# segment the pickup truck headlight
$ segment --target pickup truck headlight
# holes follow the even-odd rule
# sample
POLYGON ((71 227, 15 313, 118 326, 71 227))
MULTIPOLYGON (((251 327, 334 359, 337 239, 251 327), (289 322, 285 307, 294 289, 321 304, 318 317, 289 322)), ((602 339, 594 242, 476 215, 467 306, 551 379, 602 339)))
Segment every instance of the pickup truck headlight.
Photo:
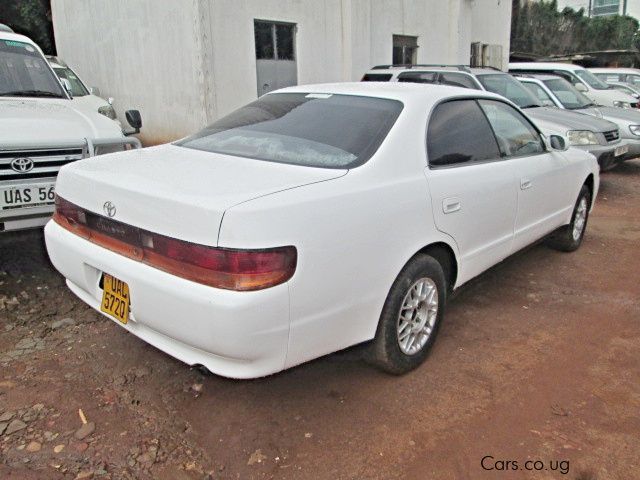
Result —
POLYGON ((631 108, 631 104, 629 102, 619 101, 614 101, 613 104, 614 107, 623 108, 631 108))
POLYGON ((629 128, 632 134, 639 136, 640 136, 640 125, 630 125, 629 128))
POLYGON ((105 106, 99 107, 98 112, 99 113, 113 120, 115 120, 117 116, 115 110, 112 105, 107 105, 105 106))
POLYGON ((585 130, 575 130, 567 132, 567 136, 571 145, 580 145, 582 146, 587 145, 600 144, 594 132, 589 131, 585 130))

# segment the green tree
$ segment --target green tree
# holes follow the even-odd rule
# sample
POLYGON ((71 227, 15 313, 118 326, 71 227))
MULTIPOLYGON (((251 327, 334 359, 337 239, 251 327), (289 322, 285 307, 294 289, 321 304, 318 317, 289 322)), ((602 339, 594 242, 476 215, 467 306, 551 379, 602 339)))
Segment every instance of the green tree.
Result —
POLYGON ((541 55, 563 54, 614 49, 633 49, 640 44, 639 26, 638 21, 631 17, 618 15, 590 18, 585 15, 584 9, 574 10, 568 7, 559 12, 556 0, 533 2, 523 2, 519 0, 513 0, 513 9, 511 31, 511 51, 525 52, 541 55))
POLYGON ((10 27, 17 33, 23 34, 29 37, 37 43, 43 50, 46 54, 55 54, 55 47, 51 17, 51 13, 50 0, 0 0, 0 23, 4 23, 10 27))

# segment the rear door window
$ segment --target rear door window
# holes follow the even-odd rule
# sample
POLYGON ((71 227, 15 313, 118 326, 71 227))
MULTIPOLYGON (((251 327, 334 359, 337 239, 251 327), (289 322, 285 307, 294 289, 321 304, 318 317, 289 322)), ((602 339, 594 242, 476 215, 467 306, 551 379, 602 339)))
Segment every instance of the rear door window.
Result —
POLYGON ((434 110, 430 119, 427 134, 427 148, 430 167, 442 167, 494 160, 500 159, 500 151, 488 121, 475 100, 467 99, 444 102, 438 105, 434 110))

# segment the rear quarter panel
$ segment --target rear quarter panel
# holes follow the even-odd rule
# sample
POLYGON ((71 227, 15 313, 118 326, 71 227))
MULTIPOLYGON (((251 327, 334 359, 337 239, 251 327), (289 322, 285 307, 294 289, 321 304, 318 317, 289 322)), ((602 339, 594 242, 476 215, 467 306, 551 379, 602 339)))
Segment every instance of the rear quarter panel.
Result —
POLYGON ((221 227, 219 247, 260 248, 287 245, 295 245, 298 252, 298 268, 289 283, 291 324, 289 346, 285 368, 374 338, 380 314, 391 285, 406 262, 423 247, 433 242, 444 241, 456 249, 451 239, 435 229, 426 180, 422 172, 425 165, 424 142, 426 111, 415 119, 409 134, 393 129, 388 139, 370 161, 339 178, 281 192, 235 206, 226 212, 221 227))

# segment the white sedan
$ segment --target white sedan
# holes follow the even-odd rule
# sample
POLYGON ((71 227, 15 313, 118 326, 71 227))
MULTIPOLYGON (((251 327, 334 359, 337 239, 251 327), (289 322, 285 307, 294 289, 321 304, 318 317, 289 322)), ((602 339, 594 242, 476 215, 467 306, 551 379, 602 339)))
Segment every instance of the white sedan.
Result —
POLYGON ((370 341, 371 359, 388 372, 403 373, 422 364, 436 336, 450 292, 519 249, 547 235, 552 246, 569 252, 579 247, 599 184, 598 165, 592 155, 566 147, 563 137, 544 138, 524 114, 508 100, 490 93, 452 87, 394 83, 356 83, 292 87, 271 93, 177 143, 74 162, 62 168, 58 177, 56 214, 46 227, 46 245, 53 264, 66 277, 69 288, 81 299, 145 341, 191 365, 202 365, 218 375, 239 378, 264 376, 358 343, 370 341))

